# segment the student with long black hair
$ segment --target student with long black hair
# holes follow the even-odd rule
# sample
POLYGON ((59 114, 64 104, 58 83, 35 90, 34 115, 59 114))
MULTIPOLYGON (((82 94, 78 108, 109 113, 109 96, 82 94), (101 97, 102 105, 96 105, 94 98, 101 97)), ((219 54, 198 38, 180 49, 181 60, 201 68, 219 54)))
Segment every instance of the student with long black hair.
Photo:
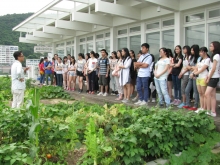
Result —
MULTIPOLYGON (((173 67, 170 65, 168 77, 167 81, 168 80, 167 82, 169 95, 171 100, 172 100, 172 90, 173 86, 172 77, 172 71, 173 67)), ((173 54, 171 49, 167 49, 167 53, 168 57, 170 60, 170 64, 173 64, 173 54)))
POLYGON ((186 98, 186 105, 182 107, 189 110, 193 110, 193 111, 197 110, 199 102, 199 95, 196 84, 196 78, 197 77, 193 76, 193 72, 196 71, 197 68, 196 67, 198 61, 199 55, 199 47, 198 45, 195 45, 191 46, 191 55, 189 61, 189 66, 187 67, 190 71, 190 75, 188 83, 185 90, 186 98), (194 105, 195 106, 191 107, 190 102, 190 93, 191 89, 193 89, 194 93, 195 100, 194 105))
POLYGON ((188 83, 189 77, 189 72, 188 68, 189 64, 189 60, 191 52, 191 48, 187 45, 183 47, 183 52, 185 56, 183 62, 183 67, 179 75, 179 78, 182 78, 181 83, 181 88, 182 98, 182 102, 179 106, 178 104, 178 108, 181 108, 186 105, 186 101, 185 90, 188 83))
POLYGON ((70 60, 70 63, 68 69, 69 78, 68 81, 68 86, 67 90, 71 91, 75 91, 76 79, 76 75, 77 77, 76 72, 76 68, 75 59, 73 55, 70 60), (73 86, 72 84, 73 82, 73 86))
POLYGON ((183 63, 182 64, 183 60, 182 49, 180 45, 177 45, 175 48, 174 53, 175 51, 175 55, 173 60, 173 64, 170 65, 173 67, 172 72, 172 78, 174 89, 174 100, 171 104, 175 105, 179 105, 181 102, 181 79, 178 77, 182 69, 183 63))
POLYGON ((132 61, 132 59, 130 57, 129 50, 127 48, 123 48, 122 51, 123 60, 123 64, 118 67, 122 70, 121 71, 119 82, 122 87, 123 85, 124 95, 124 100, 121 102, 125 103, 128 103, 130 100, 130 88, 131 90, 130 86, 131 80, 130 73, 130 69, 132 61))
POLYGON ((114 71, 118 61, 117 55, 116 51, 113 51, 111 54, 112 59, 109 59, 110 67, 110 87, 112 91, 111 90, 111 95, 115 95, 117 94, 116 81, 116 77, 112 75, 113 70, 114 71))
POLYGON ((197 66, 198 70, 195 70, 192 75, 191 73, 191 78, 195 77, 199 77, 196 79, 197 89, 199 94, 200 102, 200 108, 196 111, 197 113, 202 110, 204 110, 206 109, 205 92, 207 87, 206 78, 208 75, 208 68, 210 64, 210 59, 208 54, 208 49, 205 47, 201 47, 200 50, 200 54, 199 52, 201 59, 197 62, 197 66))
POLYGON ((135 68, 134 67, 134 63, 138 61, 136 60, 135 56, 135 52, 132 50, 131 49, 129 53, 132 60, 131 66, 130 69, 131 83, 131 94, 129 95, 133 96, 134 91, 136 83, 137 76, 137 72, 135 68))
POLYGON ((168 53, 166 48, 161 48, 160 51, 160 59, 155 65, 154 78, 155 84, 159 99, 159 106, 162 106, 164 103, 163 99, 164 101, 165 99, 166 106, 169 107, 170 105, 170 99, 167 86, 167 80, 169 72, 170 60, 167 56, 168 56, 168 53))
POLYGON ((77 71, 76 69, 77 76, 79 83, 79 91, 77 92, 82 93, 83 89, 83 83, 84 69, 84 65, 86 64, 86 60, 84 59, 84 55, 81 53, 79 53, 78 56, 78 60, 76 64, 76 67, 77 71))
POLYGON ((209 74, 208 75, 206 79, 206 83, 208 83, 208 86, 205 93, 205 97, 206 101, 207 109, 208 110, 207 114, 211 116, 216 117, 216 88, 219 81, 220 73, 219 74, 220 66, 220 43, 217 41, 213 41, 210 45, 209 49, 212 54, 210 60, 209 74), (208 111, 212 110, 211 111, 211 112, 208 111))

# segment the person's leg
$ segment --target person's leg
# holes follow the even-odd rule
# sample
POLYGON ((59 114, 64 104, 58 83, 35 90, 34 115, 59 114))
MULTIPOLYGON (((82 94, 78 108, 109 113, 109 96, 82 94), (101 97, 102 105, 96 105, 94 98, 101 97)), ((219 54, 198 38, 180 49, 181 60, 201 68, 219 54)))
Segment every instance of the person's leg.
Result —
POLYGON ((211 97, 213 93, 213 92, 215 89, 209 86, 208 86, 205 93, 205 97, 207 109, 209 112, 211 109, 211 101, 212 97, 211 97))
POLYGON ((112 90, 111 92, 113 95, 114 88, 114 84, 113 80, 112 71, 110 71, 110 89, 112 90))
POLYGON ((129 83, 125 85, 127 89, 127 100, 130 100, 131 89, 129 88, 131 88, 129 83))
POLYGON ((205 96, 206 86, 201 86, 201 93, 200 100, 202 97, 203 102, 202 103, 201 108, 206 109, 207 108, 206 105, 205 96))
POLYGON ((199 96, 196 84, 196 80, 194 78, 193 81, 193 88, 195 100, 194 105, 194 107, 198 108, 199 102, 199 96))
POLYGON ((46 85, 48 85, 48 82, 49 74, 45 74, 46 76, 46 85))
POLYGON ((88 74, 88 80, 87 84, 89 84, 89 92, 93 91, 92 90, 92 82, 91 84, 92 80, 92 73, 88 74))
POLYGON ((87 90, 88 92, 89 90, 89 79, 87 74, 86 78, 87 86, 86 84, 87 90))
POLYGON ((181 85, 182 93, 181 91, 182 95, 182 100, 185 105, 186 103, 186 99, 185 90, 189 80, 189 76, 188 75, 184 75, 183 78, 181 85))
MULTIPOLYGON (((197 84, 197 89, 199 94, 200 100, 200 108, 204 108, 203 101, 204 103, 202 89, 200 88, 202 88, 197 82, 198 86, 197 84)), ((198 80, 197 81, 198 83, 198 80)))
POLYGON ((178 98, 178 91, 177 80, 177 76, 173 75, 172 74, 172 78, 174 90, 174 100, 175 102, 178 98))
POLYGON ((172 92, 173 82, 172 81, 168 81, 167 86, 168 84, 168 90, 170 98, 172 99, 172 92))
POLYGON ((16 108, 17 106, 18 94, 17 90, 12 90, 13 99, 12 102, 12 108, 16 108))
POLYGON ((143 97, 142 84, 142 79, 141 81, 142 78, 141 77, 137 77, 137 91, 139 95, 139 100, 142 101, 143 101, 144 98, 143 97))
POLYGON ((211 93, 211 111, 212 113, 216 113, 216 88, 214 88, 211 93))
POLYGON ((95 90, 95 80, 96 72, 94 71, 90 74, 93 74, 91 76, 92 82, 91 80, 92 92, 96 91, 95 90))
POLYGON ((181 89, 181 79, 178 78, 178 76, 176 76, 177 87, 178 91, 178 99, 181 103, 181 96, 182 98, 181 89))
POLYGON ((63 76, 63 83, 64 87, 63 85, 64 89, 66 89, 67 83, 66 85, 67 77, 66 73, 64 73, 63 76))
POLYGON ((170 96, 169 96, 167 84, 167 80, 161 80, 159 81, 162 94, 162 96, 164 99, 167 107, 170 106, 170 96))
POLYGON ((80 87, 79 85, 81 91, 83 87, 83 77, 79 77, 80 85, 79 83, 80 87))
MULTIPOLYGON (((149 97, 149 101, 151 97, 153 91, 151 91, 150 87, 151 81, 152 83, 152 79, 150 77, 148 84, 149 97)), ((153 98, 153 97, 152 96, 152 98, 153 98)))
POLYGON ((185 90, 186 102, 186 106, 189 107, 190 107, 191 103, 190 105, 190 92, 193 86, 193 80, 191 79, 189 79, 188 83, 185 90))
POLYGON ((148 102, 149 95, 148 86, 149 81, 149 77, 144 77, 143 79, 142 77, 142 81, 144 92, 144 101, 147 102, 148 102))
POLYGON ((17 108, 20 108, 23 103, 24 99, 24 90, 19 90, 19 94, 17 100, 17 108))
POLYGON ((56 74, 56 85, 59 86, 59 74, 56 74))
POLYGON ((154 82, 155 80, 155 85, 158 96, 159 100, 159 105, 162 105, 163 103, 163 97, 160 84, 159 80, 155 79, 154 82))
POLYGON ((110 79, 105 77, 104 75, 104 83, 105 89, 105 93, 108 93, 109 91, 109 89, 110 79))
MULTIPOLYGON (((64 86, 63 83, 63 75, 62 74, 60 75, 61 77, 60 83, 62 84, 60 84, 62 88, 64 86)), ((67 80, 66 78, 65 85, 65 90, 67 85, 67 80)), ((67 74, 66 77, 67 79, 67 74)))
POLYGON ((73 76, 69 75, 68 84, 67 90, 71 90, 72 88, 71 87, 71 83, 73 79, 73 76))
POLYGON ((51 85, 53 85, 53 82, 54 76, 51 72, 50 77, 51 81, 51 85))
POLYGON ((127 88, 125 84, 123 87, 124 95, 124 99, 127 99, 127 88))
POLYGON ((75 90, 76 88, 76 82, 77 76, 73 76, 73 82, 72 80, 73 84, 72 89, 75 90))

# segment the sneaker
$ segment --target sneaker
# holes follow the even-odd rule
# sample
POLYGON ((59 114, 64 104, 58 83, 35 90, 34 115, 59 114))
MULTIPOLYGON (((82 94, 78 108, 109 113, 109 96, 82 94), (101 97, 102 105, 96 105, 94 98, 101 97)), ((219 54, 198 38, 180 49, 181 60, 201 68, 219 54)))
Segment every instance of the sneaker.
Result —
POLYGON ((203 108, 199 108, 199 109, 194 112, 196 113, 198 113, 205 110, 203 108))
POLYGON ((94 90, 93 92, 92 90, 91 94, 95 94, 94 90))
POLYGON ((184 108, 182 107, 185 106, 185 103, 182 103, 176 107, 180 108, 184 108))
POLYGON ((188 108, 188 110, 195 111, 199 108, 193 107, 190 108, 188 108))
POLYGON ((218 116, 215 114, 217 113, 212 112, 207 112, 207 115, 214 117, 218 116))
POLYGON ((138 105, 143 106, 147 106, 149 104, 145 101, 143 101, 138 105))
POLYGON ((151 102, 154 103, 156 102, 156 99, 153 98, 151 102))
POLYGON ((138 98, 136 97, 131 100, 133 101, 137 101, 138 98))
POLYGON ((108 94, 106 92, 102 95, 104 96, 107 96, 108 94))
POLYGON ((173 105, 177 106, 181 104, 181 100, 177 100, 173 105))
POLYGON ((112 95, 115 96, 116 94, 115 90, 114 92, 113 90, 112 95))
POLYGON ((129 100, 126 99, 122 100, 122 103, 128 103, 128 101, 129 100))
POLYGON ((133 104, 138 105, 143 102, 140 100, 137 102, 133 104))
POLYGON ((100 96, 104 94, 103 93, 101 92, 96 95, 100 96))
POLYGON ((114 91, 112 91, 110 95, 114 95, 114 91))
POLYGON ((175 98, 173 102, 171 102, 171 105, 173 105, 177 102, 177 98, 176 100, 175 98))
POLYGON ((189 106, 185 106, 187 105, 183 106, 182 108, 187 109, 192 108, 189 106))

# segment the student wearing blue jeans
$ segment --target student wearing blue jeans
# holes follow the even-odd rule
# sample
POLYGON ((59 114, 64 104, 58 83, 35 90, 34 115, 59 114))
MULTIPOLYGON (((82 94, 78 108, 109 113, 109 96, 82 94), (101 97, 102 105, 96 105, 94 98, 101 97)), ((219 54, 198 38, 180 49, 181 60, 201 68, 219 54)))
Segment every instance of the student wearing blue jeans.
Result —
POLYGON ((47 57, 44 57, 45 62, 44 65, 46 80, 46 85, 50 85, 48 83, 48 79, 50 76, 51 84, 52 86, 53 84, 53 76, 51 68, 52 68, 52 64, 50 61, 49 62, 47 57))
POLYGON ((150 70, 150 66, 152 62, 152 56, 148 53, 149 51, 149 44, 145 43, 141 45, 142 50, 142 54, 136 63, 134 63, 134 67, 138 69, 139 69, 137 79, 136 86, 137 84, 137 91, 139 95, 139 101, 134 104, 142 106, 147 105, 147 104, 149 97, 149 90, 148 86, 149 80, 151 76, 150 70), (143 88, 144 90, 144 91, 142 90, 143 88))

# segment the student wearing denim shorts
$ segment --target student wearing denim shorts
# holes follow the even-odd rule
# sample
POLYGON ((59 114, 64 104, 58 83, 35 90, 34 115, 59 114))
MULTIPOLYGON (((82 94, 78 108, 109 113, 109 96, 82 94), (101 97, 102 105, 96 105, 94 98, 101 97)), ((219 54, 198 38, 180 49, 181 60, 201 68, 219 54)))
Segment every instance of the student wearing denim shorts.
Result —
POLYGON ((199 53, 201 58, 197 64, 197 66, 198 70, 193 72, 191 75, 193 77, 199 77, 196 79, 196 83, 200 99, 200 108, 196 111, 195 112, 197 113, 207 108, 206 105, 205 97, 205 93, 207 86, 206 79, 208 75, 208 68, 210 64, 210 59, 207 53, 208 53, 208 49, 206 47, 202 47, 201 49, 200 47, 200 51, 199 53))
POLYGON ((70 60, 70 63, 68 67, 68 77, 69 75, 68 84, 68 88, 67 90, 71 91, 75 91, 76 79, 76 72, 75 59, 73 55, 70 60))

